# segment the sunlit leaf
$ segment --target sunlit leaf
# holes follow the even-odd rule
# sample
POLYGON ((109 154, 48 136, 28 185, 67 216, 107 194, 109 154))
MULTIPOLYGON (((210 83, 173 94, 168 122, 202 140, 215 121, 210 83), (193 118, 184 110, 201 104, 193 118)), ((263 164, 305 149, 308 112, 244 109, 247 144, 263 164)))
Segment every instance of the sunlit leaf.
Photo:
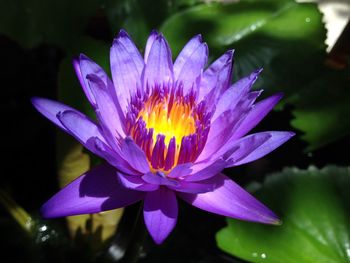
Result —
POLYGON ((195 34, 201 33, 210 48, 211 60, 229 49, 235 49, 235 78, 239 78, 258 68, 264 67, 264 71, 254 88, 264 88, 267 93, 278 91, 283 91, 288 95, 294 95, 308 82, 314 78, 314 73, 321 67, 321 63, 324 57, 326 32, 323 24, 321 15, 315 4, 305 3, 299 4, 291 0, 279 1, 266 0, 260 1, 250 1, 246 0, 238 3, 216 3, 199 5, 174 15, 164 22, 161 28, 170 43, 176 55, 189 38, 195 34))
POLYGON ((311 167, 307 170, 286 169, 282 172, 269 176, 266 180, 254 193, 255 195, 277 213, 283 221, 282 226, 270 226, 228 219, 228 226, 219 231, 216 236, 218 246, 226 252, 251 262, 284 263, 298 262, 303 263, 323 263, 350 262, 350 223, 349 219, 350 213, 350 196, 348 192, 350 185, 350 169, 330 166, 321 170, 311 167))
POLYGON ((349 86, 350 82, 348 78, 349 74, 349 69, 345 70, 331 70, 329 69, 324 71, 302 91, 300 92, 295 100, 295 109, 293 112, 295 119, 291 121, 292 126, 304 133, 301 137, 310 144, 306 151, 311 151, 327 144, 335 141, 349 134, 350 130, 350 109, 349 105, 350 97, 350 93, 349 86))

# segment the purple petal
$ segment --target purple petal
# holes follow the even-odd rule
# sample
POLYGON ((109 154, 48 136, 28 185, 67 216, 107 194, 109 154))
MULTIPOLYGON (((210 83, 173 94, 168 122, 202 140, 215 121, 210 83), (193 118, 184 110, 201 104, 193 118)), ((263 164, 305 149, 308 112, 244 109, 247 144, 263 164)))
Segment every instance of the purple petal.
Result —
POLYGON ((89 143, 91 138, 96 137, 100 139, 101 141, 105 143, 105 139, 101 133, 99 127, 87 117, 75 111, 67 110, 66 111, 59 113, 57 117, 62 124, 70 134, 76 138, 80 143, 92 152, 96 153, 94 146, 89 143))
POLYGON ((108 76, 102 68, 97 64, 89 58, 83 54, 81 54, 78 59, 74 59, 73 61, 73 65, 81 85, 90 103, 93 105, 96 103, 95 100, 94 96, 92 94, 87 81, 86 76, 90 74, 93 74, 97 76, 107 85, 109 78, 108 76))
POLYGON ((123 185, 125 187, 129 189, 140 191, 153 191, 158 189, 159 187, 159 185, 151 184, 147 183, 142 179, 140 175, 127 175, 118 172, 118 174, 120 181, 123 185))
POLYGON ((168 83, 173 81, 173 68, 171 51, 166 40, 165 39, 162 34, 159 34, 154 41, 149 54, 146 66, 145 66, 143 74, 143 81, 144 89, 148 85, 151 87, 157 86, 161 86, 168 83))
POLYGON ((111 143, 115 143, 115 138, 123 138, 127 135, 125 135, 123 122, 119 112, 113 100, 107 90, 107 88, 103 82, 95 75, 88 75, 87 77, 89 81, 89 85, 94 97, 96 102, 96 106, 95 111, 98 118, 101 123, 105 129, 107 135, 108 134, 110 139, 109 142, 111 143))
POLYGON ((214 191, 205 193, 198 194, 178 193, 178 196, 192 205, 203 210, 225 216, 238 219, 263 223, 270 224, 278 224, 280 219, 270 210, 251 195, 227 177, 219 173, 216 177, 218 187, 214 191))
POLYGON ((194 52, 202 43, 202 39, 201 35, 197 35, 188 41, 188 42, 181 51, 177 57, 174 63, 174 74, 176 80, 182 69, 186 62, 194 52))
POLYGON ((213 162, 206 162, 198 163, 194 165, 191 167, 193 171, 192 174, 188 175, 184 180, 188 182, 194 182, 203 180, 208 179, 214 176, 223 170, 226 166, 226 162, 222 159, 218 159, 213 162))
POLYGON ((153 44, 153 43, 158 36, 158 32, 156 30, 152 30, 152 31, 149 36, 147 40, 147 41, 144 54, 144 60, 146 64, 148 59, 148 58, 151 48, 153 44))
POLYGON ((255 104, 240 125, 240 126, 235 134, 235 138, 239 138, 243 136, 256 126, 274 107, 280 100, 281 99, 283 95, 280 93, 274 95, 259 102, 255 104))
POLYGON ((143 192, 129 190, 122 186, 119 182, 114 168, 106 164, 102 164, 87 172, 66 186, 42 206, 41 213, 44 218, 50 218, 75 215, 84 214, 97 213, 102 211, 114 209, 127 206, 140 200, 145 196, 143 192))
POLYGON ((96 154, 107 161, 108 163, 116 168, 120 171, 126 174, 132 175, 136 175, 140 176, 141 174, 140 172, 132 168, 128 162, 121 157, 120 153, 115 151, 109 146, 97 138, 96 137, 92 138, 91 138, 89 143, 94 146, 95 154, 96 154))
POLYGON ((173 229, 176 224, 178 213, 178 207, 177 203, 176 196, 174 192, 162 186, 159 190, 147 193, 144 202, 144 218, 146 226, 155 243, 160 244, 164 241, 173 229))
POLYGON ((197 159, 197 162, 201 162, 208 159, 214 159, 213 156, 219 156, 218 153, 219 150, 224 147, 227 147, 227 142, 230 138, 233 133, 237 130, 240 124, 243 120, 247 113, 248 110, 244 111, 240 109, 236 109, 238 110, 233 110, 225 112, 211 124, 210 130, 208 134, 207 141, 201 153, 197 159))
POLYGON ((138 171, 144 174, 148 173, 150 170, 150 168, 145 154, 142 150, 130 137, 126 137, 123 141, 121 147, 121 152, 122 156, 130 165, 131 166, 138 171))
POLYGON ((202 73, 203 69, 207 62, 208 58, 208 48, 206 43, 201 43, 201 36, 196 36, 189 41, 189 42, 180 53, 174 64, 174 79, 179 83, 183 83, 184 93, 186 95, 193 86, 195 82, 198 77, 202 73))
POLYGON ((131 94, 135 94, 140 80, 142 71, 144 67, 144 62, 137 48, 132 41, 128 35, 124 30, 121 30, 118 35, 114 40, 110 52, 110 59, 112 76, 113 82, 115 86, 115 91, 119 101, 121 107, 124 112, 126 111, 129 99, 131 94))
POLYGON ((60 128, 66 132, 68 132, 67 130, 62 124, 57 117, 57 114, 61 112, 68 111, 73 111, 77 112, 77 114, 83 115, 83 114, 72 108, 66 105, 59 102, 48 99, 36 97, 35 97, 31 99, 31 101, 34 107, 44 116, 59 127, 60 128))
POLYGON ((167 176, 167 177, 174 178, 178 178, 183 177, 189 175, 192 171, 191 167, 193 166, 193 163, 184 163, 179 165, 178 165, 173 168, 167 176))
POLYGON ((254 161, 266 155, 274 150, 287 141, 296 134, 292 132, 287 132, 272 131, 268 132, 263 132, 250 135, 243 138, 236 143, 232 147, 239 146, 239 150, 235 151, 229 156, 224 158, 227 160, 227 167, 237 166, 254 161))
POLYGON ((169 186, 167 187, 174 190, 174 191, 193 194, 204 193, 213 191, 219 186, 216 181, 215 176, 208 179, 196 182, 180 181, 178 186, 169 186))
POLYGON ((215 104, 220 95, 229 87, 231 81, 232 71, 233 50, 229 50, 210 65, 206 71, 205 71, 201 80, 201 88, 199 91, 198 101, 201 101, 204 97, 208 96, 209 104, 215 104))
POLYGON ((149 172, 142 176, 142 178, 145 182, 159 186, 159 185, 172 186, 178 186, 179 184, 177 180, 171 178, 167 178, 164 173, 160 172, 156 172, 156 173, 149 172))
POLYGON ((261 73, 262 69, 261 69, 252 73, 248 76, 241 79, 235 83, 222 94, 217 103, 215 112, 212 118, 212 121, 216 120, 222 113, 231 109, 234 109, 239 102, 241 101, 244 96, 246 96, 257 79, 258 75, 261 73))

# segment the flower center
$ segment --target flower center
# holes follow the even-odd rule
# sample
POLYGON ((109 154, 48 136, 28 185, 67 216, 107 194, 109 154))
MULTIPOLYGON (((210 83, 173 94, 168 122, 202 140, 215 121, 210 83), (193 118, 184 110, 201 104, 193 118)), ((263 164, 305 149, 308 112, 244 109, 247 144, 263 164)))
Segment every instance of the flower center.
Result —
POLYGON ((150 97, 146 102, 142 110, 139 112, 138 117, 143 119, 146 125, 146 129, 153 129, 153 141, 156 142, 157 136, 160 134, 165 136, 164 141, 165 145, 169 144, 171 138, 175 138, 176 143, 177 147, 180 145, 182 138, 191 134, 195 133, 196 129, 195 124, 195 119, 193 115, 193 110, 191 105, 182 101, 177 101, 173 103, 169 103, 169 99, 165 98, 158 102, 154 97, 150 97))
POLYGON ((127 118, 126 126, 128 133, 136 143, 145 153, 151 168, 153 172, 160 171, 166 174, 176 165, 189 162, 193 162, 198 156, 204 147, 210 126, 210 114, 207 114, 203 103, 196 104, 194 94, 190 93, 184 96, 181 88, 174 90, 156 88, 148 94, 138 94, 132 98, 126 118, 127 118))

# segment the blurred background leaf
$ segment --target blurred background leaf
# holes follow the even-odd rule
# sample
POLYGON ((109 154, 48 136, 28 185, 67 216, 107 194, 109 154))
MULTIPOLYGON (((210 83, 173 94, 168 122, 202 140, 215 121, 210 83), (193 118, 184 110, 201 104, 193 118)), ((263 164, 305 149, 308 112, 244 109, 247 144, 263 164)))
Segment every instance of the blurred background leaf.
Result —
POLYGON ((228 219, 228 226, 219 231, 216 237, 218 246, 226 252, 251 262, 292 263, 298 262, 303 263, 323 263, 350 262, 349 250, 350 246, 350 197, 348 190, 350 186, 350 169, 332 166, 319 170, 314 167, 304 170, 293 168, 288 168, 281 172, 269 176, 261 186, 251 186, 255 188, 254 194, 280 216, 283 222, 282 226, 270 226, 228 219))

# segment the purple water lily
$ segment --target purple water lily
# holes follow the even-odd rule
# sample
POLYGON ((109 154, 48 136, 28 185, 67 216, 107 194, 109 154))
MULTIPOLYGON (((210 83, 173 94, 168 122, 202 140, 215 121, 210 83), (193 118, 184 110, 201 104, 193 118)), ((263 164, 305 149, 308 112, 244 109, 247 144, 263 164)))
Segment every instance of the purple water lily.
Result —
POLYGON ((106 162, 90 170, 69 184, 44 204, 41 210, 43 216, 47 218, 94 213, 127 206, 144 199, 143 215, 146 227, 156 243, 162 243, 175 226, 178 215, 177 197, 198 208, 224 216, 263 223, 272 224, 280 222, 277 216, 234 182, 220 172, 225 168, 241 165, 258 159, 271 152, 293 136, 292 132, 270 131, 245 135, 259 123, 281 98, 281 93, 255 103, 262 91, 250 91, 261 70, 256 71, 231 86, 233 50, 228 51, 206 68, 209 49, 198 34, 187 43, 173 63, 170 49, 163 35, 153 31, 148 38, 143 58, 126 32, 122 30, 113 42, 110 52, 112 80, 103 69, 83 54, 73 62, 76 73, 86 95, 96 114, 97 123, 80 112, 61 103, 41 98, 33 98, 32 102, 38 111, 66 132, 73 136, 91 152, 106 160, 106 162))

